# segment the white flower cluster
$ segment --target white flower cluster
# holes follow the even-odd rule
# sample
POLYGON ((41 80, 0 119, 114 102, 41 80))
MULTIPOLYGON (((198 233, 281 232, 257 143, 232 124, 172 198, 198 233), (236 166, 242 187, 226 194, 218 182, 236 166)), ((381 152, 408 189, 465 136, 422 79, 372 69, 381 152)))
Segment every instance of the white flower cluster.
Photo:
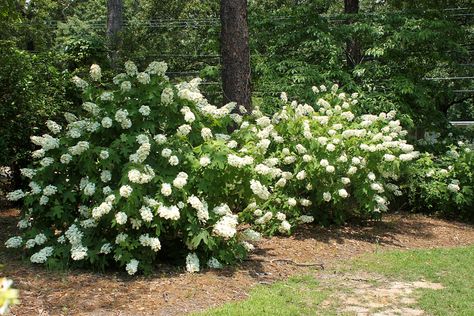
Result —
POLYGON ((178 220, 180 217, 180 212, 178 207, 174 205, 167 207, 169 206, 160 205, 158 208, 158 215, 163 218, 165 219, 174 220, 178 220))
POLYGON ((237 232, 236 228, 238 223, 237 216, 238 215, 229 214, 224 216, 214 225, 213 232, 215 235, 225 238, 223 239, 228 239, 234 237, 237 232))
POLYGON ((126 270, 129 275, 133 275, 137 272, 139 263, 139 261, 135 259, 132 259, 126 266, 126 270))
POLYGON ((459 191, 460 190, 459 181, 457 180, 452 180, 451 183, 448 184, 447 189, 450 191, 455 193, 459 191))
POLYGON ((45 152, 54 149, 59 148, 59 139, 53 137, 47 134, 45 134, 41 136, 31 136, 31 140, 33 144, 43 147, 41 149, 45 152))
POLYGON ((99 206, 93 208, 92 211, 92 217, 97 220, 101 218, 103 216, 109 213, 112 209, 112 203, 107 201, 106 202, 102 202, 99 206))
POLYGON ((199 198, 194 195, 192 195, 188 198, 187 202, 196 210, 197 210, 197 216, 200 222, 205 223, 206 223, 209 218, 208 206, 206 202, 202 202, 199 198))
POLYGON ((18 248, 22 246, 23 242, 23 241, 22 237, 18 236, 16 236, 8 239, 5 243, 6 248, 18 248))
POLYGON ((146 235, 141 235, 139 239, 141 245, 145 247, 150 247, 154 252, 158 252, 161 248, 161 244, 158 238, 154 237, 150 237, 149 234, 144 234, 146 235))
POLYGON ((263 200, 267 200, 270 196, 270 193, 267 188, 263 185, 257 180, 250 180, 250 187, 253 193, 263 200))
POLYGON ((139 72, 136 77, 138 82, 145 85, 150 83, 150 75, 148 73, 144 72, 139 72))
POLYGON ((7 200, 12 201, 17 201, 21 199, 26 195, 23 191, 19 189, 8 193, 6 197, 7 197, 7 200))
POLYGON ((150 153, 151 148, 151 144, 149 142, 145 142, 143 143, 142 143, 134 154, 130 155, 129 160, 132 162, 139 163, 143 163, 148 157, 150 153))
POLYGON ((100 81, 101 79, 102 74, 101 73, 101 69, 99 65, 95 64, 92 64, 90 68, 90 75, 93 81, 100 81))
POLYGON ((128 117, 129 115, 128 111, 126 109, 124 110, 120 109, 118 110, 117 110, 114 117, 117 122, 121 124, 122 129, 128 129, 132 126, 132 122, 130 118, 128 117))
POLYGON ((198 257, 196 253, 189 253, 186 258, 186 270, 191 273, 198 272, 199 272, 200 268, 200 262, 198 257))
POLYGON ((45 247, 38 252, 34 254, 30 257, 30 261, 33 263, 45 263, 50 256, 52 255, 54 250, 53 247, 45 247))
POLYGON ((241 168, 245 166, 252 165, 254 161, 254 158, 250 156, 245 156, 242 158, 236 155, 232 154, 228 154, 227 159, 228 164, 232 166, 237 168, 241 168))
POLYGON ((155 172, 154 172, 152 167, 148 165, 144 165, 144 171, 142 172, 136 169, 133 169, 128 172, 128 178, 130 182, 140 184, 145 184, 151 182, 155 176, 155 172))
POLYGON ((181 189, 187 184, 188 176, 185 172, 179 172, 175 179, 173 181, 173 186, 179 189, 181 189))
POLYGON ((71 258, 76 261, 82 260, 86 258, 87 256, 88 248, 82 245, 82 239, 84 235, 75 224, 72 224, 65 233, 65 236, 69 241, 71 245, 71 258))
POLYGON ((86 81, 77 76, 74 76, 72 79, 72 81, 76 86, 77 87, 83 90, 85 90, 89 85, 86 81))
POLYGON ((80 155, 89 149, 89 142, 85 141, 79 141, 77 144, 69 148, 69 153, 72 155, 80 155))
POLYGON ((153 61, 155 62, 151 62, 145 71, 149 74, 152 75, 164 76, 168 68, 168 66, 165 62, 161 62, 153 61))
POLYGON ((174 92, 172 88, 164 88, 161 95, 161 103, 166 106, 172 103, 174 98, 174 92))

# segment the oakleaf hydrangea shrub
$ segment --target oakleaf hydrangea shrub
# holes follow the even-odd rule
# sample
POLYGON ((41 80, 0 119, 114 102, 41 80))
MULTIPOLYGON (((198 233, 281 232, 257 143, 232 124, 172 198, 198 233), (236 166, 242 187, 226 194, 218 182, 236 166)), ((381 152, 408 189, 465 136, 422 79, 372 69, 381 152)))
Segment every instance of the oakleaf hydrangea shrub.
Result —
POLYGON ((450 218, 461 219, 470 221, 474 221, 474 154, 472 148, 472 144, 459 141, 458 143, 448 146, 448 150, 444 154, 423 153, 410 167, 406 175, 406 179, 404 188, 407 192, 410 205, 413 211, 425 213, 435 213, 450 218))
POLYGON ((245 145, 244 151, 254 154, 255 177, 249 180, 249 185, 254 194, 254 201, 242 212, 242 218, 269 234, 278 233, 288 234, 297 224, 315 220, 320 223, 342 223, 352 216, 367 218, 379 218, 383 212, 387 211, 391 196, 402 194, 396 183, 401 170, 407 162, 417 157, 418 153, 404 138, 407 133, 401 126, 394 112, 356 116, 351 109, 358 106, 358 94, 349 95, 340 91, 338 86, 334 85, 329 91, 325 86, 313 87, 315 101, 313 105, 287 101, 287 94, 282 94, 282 109, 269 118, 255 108, 251 116, 251 123, 245 121, 233 136, 245 145))
POLYGON ((231 114, 236 104, 231 103, 219 108, 209 104, 199 91, 199 79, 172 85, 165 75, 167 64, 153 61, 143 73, 131 62, 126 62, 124 72, 113 78, 113 83, 103 82, 99 65, 91 66, 89 82, 76 76, 73 80, 83 92, 82 114, 78 116, 66 112, 67 127, 48 120, 49 134, 31 137, 32 142, 39 147, 33 154, 34 162, 32 167, 21 171, 30 180, 28 190, 18 190, 8 194, 10 200, 24 199, 24 216, 17 225, 23 230, 23 235, 10 238, 5 245, 10 248, 22 248, 34 263, 45 263, 51 266, 68 265, 104 269, 110 266, 121 266, 131 275, 139 271, 149 271, 154 260, 174 252, 184 252, 187 270, 193 272, 204 266, 219 267, 243 258, 251 245, 245 241, 249 236, 237 233, 238 218, 230 208, 251 189, 235 184, 242 183, 245 172, 224 173, 228 155, 235 154, 236 144, 226 132, 230 122, 241 122, 241 115, 231 114))

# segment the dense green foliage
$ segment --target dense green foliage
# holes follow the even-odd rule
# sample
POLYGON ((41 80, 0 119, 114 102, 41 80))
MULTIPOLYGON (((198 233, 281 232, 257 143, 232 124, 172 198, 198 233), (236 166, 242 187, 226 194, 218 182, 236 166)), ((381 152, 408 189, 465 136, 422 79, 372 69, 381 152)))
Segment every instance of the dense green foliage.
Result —
POLYGON ((0 149, 3 153, 0 159, 0 165, 9 166, 17 164, 24 165, 29 158, 28 156, 31 149, 29 138, 32 134, 41 132, 38 128, 40 123, 44 124, 47 119, 55 117, 59 110, 71 107, 71 102, 65 99, 67 93, 69 76, 62 71, 56 64, 50 61, 56 56, 52 53, 47 53, 39 55, 32 55, 15 47, 13 43, 0 41, 0 55, 2 59, 2 66, 0 70, 0 101, 2 105, 0 109, 0 119, 4 122, 0 127, 0 149))
MULTIPOLYGON (((264 100, 268 94, 286 91, 289 95, 310 96, 311 92, 307 87, 318 83, 337 82, 348 89, 359 92, 364 101, 362 110, 366 112, 376 112, 395 110, 405 115, 404 124, 414 124, 429 130, 442 128, 446 123, 448 109, 453 105, 461 108, 472 105, 472 96, 466 100, 466 95, 459 95, 452 91, 473 88, 468 80, 423 80, 423 78, 460 76, 469 74, 469 66, 459 64, 468 64, 471 59, 469 50, 473 35, 469 22, 464 25, 462 18, 455 15, 466 11, 445 11, 446 6, 438 6, 431 2, 417 2, 416 6, 398 7, 396 1, 370 6, 368 2, 362 2, 362 12, 355 16, 341 14, 341 9, 332 5, 331 1, 313 1, 303 6, 284 5, 276 6, 269 12, 267 3, 263 1, 256 4, 251 16, 253 31, 252 52, 255 89, 263 94, 264 100), (346 66, 345 42, 354 37, 361 48, 363 59, 352 69, 346 66)), ((473 114, 460 110, 468 120, 473 114)), ((267 111, 275 111, 275 105, 267 111)))
POLYGON ((426 153, 421 157, 411 166, 407 176, 405 188, 407 191, 411 207, 414 211, 428 213, 437 213, 446 217, 474 221, 474 153, 471 147, 464 145, 461 141, 459 144, 449 146, 447 151, 438 155, 434 154, 426 153))

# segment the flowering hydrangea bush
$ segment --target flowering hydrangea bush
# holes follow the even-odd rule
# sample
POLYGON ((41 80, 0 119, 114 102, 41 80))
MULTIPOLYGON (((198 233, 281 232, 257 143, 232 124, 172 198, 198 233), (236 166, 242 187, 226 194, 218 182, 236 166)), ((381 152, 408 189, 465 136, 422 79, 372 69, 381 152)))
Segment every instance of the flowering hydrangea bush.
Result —
POLYGON ((34 161, 33 167, 22 170, 22 175, 30 179, 28 191, 17 190, 8 194, 10 200, 24 199, 24 216, 17 225, 25 232, 20 236, 12 237, 5 243, 8 248, 21 248, 30 254, 31 263, 66 264, 78 266, 91 266, 101 269, 111 265, 121 266, 131 275, 139 271, 149 271, 155 258, 178 252, 185 256, 187 270, 193 272, 204 266, 219 267, 242 258, 251 245, 245 241, 247 237, 237 232, 238 219, 230 210, 249 189, 237 185, 247 176, 245 172, 225 172, 227 157, 236 153, 227 133, 227 126, 232 122, 241 122, 241 116, 231 113, 236 104, 231 103, 219 108, 209 104, 199 91, 199 79, 172 85, 165 75, 167 64, 153 61, 144 72, 140 72, 134 63, 126 62, 125 72, 117 75, 111 84, 102 81, 101 68, 94 64, 90 70, 90 82, 77 77, 72 80, 83 92, 82 112, 79 116, 65 112, 66 127, 52 121, 45 122, 51 133, 30 138, 40 148, 32 153, 34 161))
MULTIPOLYGON (((413 160, 419 154, 403 139, 407 133, 400 125, 395 112, 357 116, 350 110, 358 104, 357 94, 348 95, 340 91, 336 84, 328 91, 325 86, 313 87, 315 95, 315 105, 299 104, 295 101, 288 102, 286 94, 282 93, 283 108, 271 117, 265 116, 257 109, 253 110, 251 122, 244 122, 234 134, 235 138, 246 145, 240 150, 251 154, 255 160, 253 165, 255 177, 249 180, 248 184, 254 195, 254 200, 244 211, 241 217, 270 234, 279 232, 287 235, 296 224, 316 220, 323 223, 333 222, 342 223, 350 216, 377 217, 387 210, 390 196, 402 194, 396 183, 400 170, 405 162, 413 160)), ((235 163, 246 164, 237 160, 235 163)))
POLYGON ((452 144, 444 154, 437 155, 425 153, 410 166, 407 175, 406 184, 404 188, 407 192, 412 210, 417 212, 430 213, 438 213, 447 217, 473 221, 474 217, 474 154, 472 148, 472 144, 461 142, 456 144, 452 144))

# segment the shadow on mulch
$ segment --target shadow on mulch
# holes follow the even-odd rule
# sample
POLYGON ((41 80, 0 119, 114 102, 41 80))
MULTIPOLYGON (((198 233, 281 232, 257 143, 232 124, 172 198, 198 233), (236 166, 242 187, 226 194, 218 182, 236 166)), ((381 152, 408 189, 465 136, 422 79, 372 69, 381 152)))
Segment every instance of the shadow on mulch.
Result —
POLYGON ((339 244, 343 244, 347 239, 362 241, 379 245, 390 245, 402 247, 402 245, 397 239, 396 235, 410 236, 414 238, 429 238, 433 237, 432 228, 436 226, 432 222, 404 221, 403 218, 409 218, 415 216, 412 214, 397 214, 400 216, 399 220, 390 222, 378 220, 368 221, 345 226, 316 227, 313 225, 309 225, 302 227, 294 234, 294 238, 298 240, 304 240, 310 238, 317 240, 324 243, 328 243, 334 241, 339 244))
POLYGON ((3 243, 10 236, 15 234, 18 211, 11 208, 0 211, 0 262, 6 264, 5 269, 0 271, 0 276, 7 276, 15 281, 15 286, 20 289, 22 304, 12 309, 13 315, 31 315, 42 314, 63 315, 67 314, 80 315, 172 315, 183 314, 220 305, 228 301, 245 299, 252 286, 261 283, 265 284, 294 275, 314 271, 314 267, 304 267, 297 263, 320 262, 327 267, 361 254, 387 249, 425 248, 459 246, 474 243, 474 226, 453 222, 449 222, 420 215, 406 214, 390 214, 384 217, 382 221, 372 221, 357 225, 323 228, 313 225, 301 226, 293 236, 264 239, 257 244, 255 250, 247 260, 236 266, 218 270, 204 269, 200 274, 186 274, 184 268, 158 263, 153 275, 131 277, 122 271, 109 271, 105 273, 96 273, 88 271, 72 270, 61 272, 47 270, 40 266, 33 265, 19 256, 6 251, 3 243))

